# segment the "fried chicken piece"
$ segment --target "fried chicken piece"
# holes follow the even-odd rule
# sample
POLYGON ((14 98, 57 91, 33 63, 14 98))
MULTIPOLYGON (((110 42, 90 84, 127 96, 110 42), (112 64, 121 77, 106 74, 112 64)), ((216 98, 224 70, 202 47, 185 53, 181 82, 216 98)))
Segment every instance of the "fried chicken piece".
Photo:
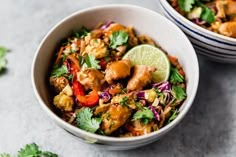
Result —
POLYGON ((100 39, 92 39, 88 42, 90 43, 85 47, 85 52, 84 50, 83 54, 89 54, 93 55, 96 59, 100 59, 106 56, 108 52, 106 44, 100 39))
POLYGON ((105 37, 109 37, 113 32, 117 32, 121 30, 125 31, 126 29, 127 28, 122 25, 118 23, 113 23, 111 24, 110 25, 110 26, 104 30, 105 37))
POLYGON ((220 25, 219 30, 220 33, 224 35, 229 37, 233 37, 236 38, 236 21, 234 22, 226 22, 220 25))
POLYGON ((133 110, 125 106, 122 106, 118 104, 114 104, 110 106, 107 112, 102 115, 102 123, 101 128, 105 133, 105 134, 109 135, 110 134, 116 130, 123 125, 124 125, 127 120, 131 115, 132 111, 133 110))
POLYGON ((117 95, 112 98, 111 103, 114 104, 120 104, 124 106, 128 107, 132 109, 136 109, 135 98, 136 100, 136 93, 134 92, 129 92, 131 93, 117 95))
POLYGON ((95 69, 91 68, 87 68, 85 69, 84 69, 77 73, 77 79, 86 89, 86 90, 90 89, 94 90, 99 91, 104 83, 105 82, 104 75, 103 73, 95 69))
POLYGON ((55 96, 53 100, 53 104, 59 109, 63 110, 64 111, 72 111, 73 109, 74 102, 73 98, 69 96, 62 92, 59 93, 59 94, 55 96))
POLYGON ((69 83, 68 79, 62 76, 58 77, 50 77, 49 80, 50 83, 54 88, 57 93, 60 93, 69 83))
POLYGON ((135 65, 134 68, 133 74, 130 80, 128 81, 127 88, 128 91, 135 91, 142 90, 143 87, 147 85, 147 84, 151 82, 152 78, 152 72, 156 71, 156 68, 154 67, 142 65, 135 65))
POLYGON ((116 61, 108 64, 105 71, 105 80, 110 84, 114 83, 113 82, 113 80, 121 79, 125 78, 130 75, 131 65, 131 64, 130 60, 125 59, 125 60, 116 61))
POLYGON ((234 0, 227 0, 221 1, 223 0, 217 0, 216 2, 217 14, 216 16, 220 18, 224 18, 227 15, 232 15, 236 13, 236 1, 234 0))

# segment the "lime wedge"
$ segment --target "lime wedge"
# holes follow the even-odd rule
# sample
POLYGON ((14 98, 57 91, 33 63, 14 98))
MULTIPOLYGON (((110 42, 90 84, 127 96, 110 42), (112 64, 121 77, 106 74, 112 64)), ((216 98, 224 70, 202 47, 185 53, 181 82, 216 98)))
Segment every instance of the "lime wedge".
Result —
POLYGON ((123 59, 128 59, 131 61, 132 65, 132 66, 137 65, 142 65, 153 66, 157 68, 157 70, 152 74, 153 78, 153 81, 156 83, 168 80, 170 72, 170 64, 169 60, 167 56, 163 51, 158 48, 147 44, 143 44, 135 47, 129 50, 123 57, 123 59))

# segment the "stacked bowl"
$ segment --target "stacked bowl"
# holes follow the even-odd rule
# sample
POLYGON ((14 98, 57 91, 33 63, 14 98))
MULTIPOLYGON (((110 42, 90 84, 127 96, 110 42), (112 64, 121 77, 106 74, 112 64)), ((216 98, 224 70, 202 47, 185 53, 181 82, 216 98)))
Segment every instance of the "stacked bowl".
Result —
POLYGON ((179 13, 171 6, 167 0, 160 0, 160 2, 164 15, 168 18, 184 31, 192 43, 197 53, 215 61, 227 63, 236 63, 236 39, 234 38, 228 37, 212 32, 197 25, 192 22, 183 16, 179 13))

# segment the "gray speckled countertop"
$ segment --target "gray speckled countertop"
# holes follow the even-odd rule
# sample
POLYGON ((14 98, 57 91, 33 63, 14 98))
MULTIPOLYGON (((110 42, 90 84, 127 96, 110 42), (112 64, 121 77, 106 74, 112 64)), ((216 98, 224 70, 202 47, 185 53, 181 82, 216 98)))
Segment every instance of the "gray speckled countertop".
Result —
POLYGON ((16 154, 18 149, 28 143, 35 142, 40 145, 43 149, 50 150, 57 153, 63 157, 75 157, 79 156, 94 157, 100 157, 104 156, 115 157, 127 157, 156 156, 179 157, 232 157, 236 156, 236 65, 222 64, 209 61, 199 56, 200 68, 200 83, 198 93, 194 103, 190 111, 181 123, 162 139, 150 145, 138 149, 126 151, 109 151, 100 149, 80 141, 66 132, 55 124, 44 112, 40 106, 33 92, 30 74, 32 59, 40 42, 49 29, 63 18, 71 13, 80 9, 103 4, 114 3, 125 3, 134 4, 149 8, 156 11, 160 11, 158 4, 158 0, 150 0, 146 1, 140 0, 93 0, 89 1, 75 0, 61 0, 60 2, 56 0, 35 1, 23 0, 7 0, 1 1, 0 10, 0 45, 4 45, 12 51, 7 54, 8 65, 6 73, 0 77, 0 152, 7 152, 12 154, 16 154))

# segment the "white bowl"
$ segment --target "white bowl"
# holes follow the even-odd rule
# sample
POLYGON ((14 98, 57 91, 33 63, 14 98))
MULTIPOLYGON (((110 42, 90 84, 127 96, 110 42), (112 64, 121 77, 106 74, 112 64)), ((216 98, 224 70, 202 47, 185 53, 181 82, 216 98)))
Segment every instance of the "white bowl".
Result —
POLYGON ((95 143, 99 146, 111 149, 129 149, 143 146, 157 140, 158 139, 168 132, 181 121, 191 107, 197 91, 199 78, 199 67, 196 54, 190 42, 183 32, 176 26, 164 17, 153 11, 141 7, 129 5, 107 5, 105 6, 100 6, 79 11, 67 17, 61 21, 54 27, 53 27, 41 42, 35 55, 32 66, 32 82, 34 91, 43 109, 58 125, 74 135, 90 143, 95 143), (186 91, 188 96, 184 103, 180 109, 180 113, 174 121, 159 130, 144 136, 123 138, 109 137, 90 133, 80 129, 64 121, 52 111, 51 103, 52 97, 49 90, 48 79, 48 74, 56 48, 62 39, 68 36, 73 30, 77 30, 82 26, 93 28, 100 22, 110 21, 111 20, 120 23, 126 26, 134 26, 138 33, 146 34, 151 37, 165 49, 168 53, 177 57, 186 74, 187 83, 187 87, 186 91))
MULTIPOLYGON (((160 0, 160 3, 164 13, 166 17, 167 17, 173 22, 181 28, 187 35, 190 40, 193 44, 194 48, 202 54, 206 56, 208 55, 209 58, 214 59, 214 54, 212 58, 211 55, 212 53, 216 54, 223 55, 229 59, 231 55, 236 56, 236 39, 228 37, 212 32, 197 25, 193 23, 177 12, 167 1, 168 0, 160 0)), ((223 58, 222 58, 219 60, 223 62, 229 62, 223 58)), ((232 59, 236 64, 236 59, 232 59)))

